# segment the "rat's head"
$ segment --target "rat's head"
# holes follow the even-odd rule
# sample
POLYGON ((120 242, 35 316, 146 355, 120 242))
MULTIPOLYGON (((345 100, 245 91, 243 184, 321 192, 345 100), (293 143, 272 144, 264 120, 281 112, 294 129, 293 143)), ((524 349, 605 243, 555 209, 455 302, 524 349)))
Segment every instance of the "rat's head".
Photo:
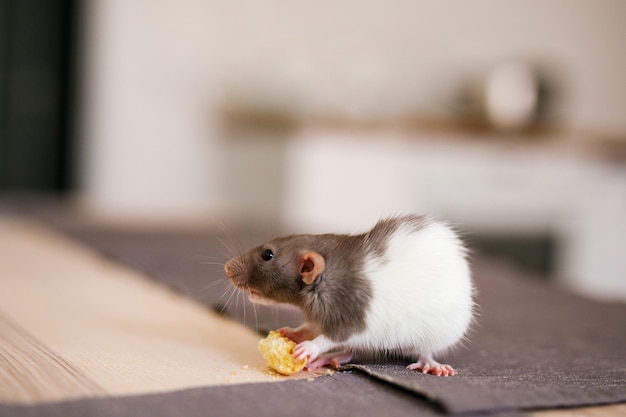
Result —
POLYGON ((284 238, 278 238, 254 248, 243 254, 228 261, 225 266, 225 272, 237 288, 250 293, 250 300, 256 303, 265 304, 272 302, 298 304, 301 290, 306 286, 313 284, 325 268, 325 261, 323 256, 316 252, 306 248, 306 236, 292 236, 284 238))

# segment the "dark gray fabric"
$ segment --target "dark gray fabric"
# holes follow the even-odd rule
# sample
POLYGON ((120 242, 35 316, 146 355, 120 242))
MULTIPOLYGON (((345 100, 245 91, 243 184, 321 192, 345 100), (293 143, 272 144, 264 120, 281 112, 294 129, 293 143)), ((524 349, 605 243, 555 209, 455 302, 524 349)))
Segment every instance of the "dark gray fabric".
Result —
MULTIPOLYGON (((405 370, 406 361, 391 360, 384 363, 369 363, 364 359, 345 368, 370 376, 370 381, 381 381, 374 385, 387 393, 389 386, 396 386, 402 392, 412 392, 422 399, 427 398, 434 408, 450 413, 476 413, 606 404, 626 401, 626 304, 593 302, 553 288, 504 264, 478 258, 472 261, 480 307, 480 317, 465 346, 439 359, 454 366, 460 372, 456 377, 440 378, 405 370)), ((222 266, 232 252, 228 248, 230 242, 245 248, 265 239, 236 233, 234 239, 207 232, 130 232, 78 227, 64 216, 45 219, 87 245, 116 260, 145 273, 152 278, 219 310, 230 296, 232 287, 225 278, 222 266)), ((237 303, 233 297, 223 312, 261 331, 287 325, 297 325, 302 318, 297 314, 280 312, 272 308, 257 307, 255 312, 241 297, 237 303)), ((206 388, 205 395, 210 396, 231 388, 234 395, 255 395, 245 390, 289 390, 290 382, 280 384, 280 389, 258 384, 251 387, 206 388)), ((340 373, 328 381, 340 381, 329 390, 343 398, 349 398, 353 389, 348 382, 355 379, 340 373)), ((295 407, 303 399, 289 396, 286 406, 295 407)), ((167 397, 174 402, 184 402, 185 392, 167 397)), ((324 385, 304 385, 311 387, 311 395, 322 395, 316 388, 324 385)), ((377 415, 374 408, 365 407, 366 415, 377 415)), ((389 401, 388 397, 381 396, 375 403, 389 401)), ((272 393, 266 398, 280 398, 280 394, 272 393)), ((392 401, 384 406, 393 408, 396 404, 392 401)), ((375 399, 377 390, 373 389, 370 395, 375 399)), ((112 407, 117 400, 110 399, 112 407)))
MULTIPOLYGON (((156 417, 173 416, 196 417, 214 416, 271 417, 287 416, 310 417, 335 416, 375 416, 398 417, 411 415, 429 417, 445 415, 437 407, 410 393, 382 384, 373 384, 371 380, 355 374, 339 373, 332 377, 321 377, 312 382, 304 380, 296 381, 191 389, 169 393, 111 398, 87 399, 30 406, 0 405, 0 415, 4 417, 75 417, 79 416, 102 417, 156 417)), ((515 417, 520 413, 496 413, 489 416, 515 417)))
POLYGON ((336 378, 322 377, 313 382, 302 381, 192 389, 164 394, 135 396, 129 397, 90 399, 30 407, 0 408, 0 414, 4 416, 26 416, 30 415, 65 416, 79 415, 92 416, 125 416, 146 417, 167 415, 188 417, 213 415, 244 416, 261 416, 272 415, 274 409, 281 415, 305 416, 336 415, 336 409, 357 406, 356 412, 364 413, 377 404, 371 400, 374 395, 389 401, 393 401, 397 406, 389 410, 389 415, 406 415, 407 410, 419 409, 429 411, 418 399, 393 389, 375 386, 354 375, 343 374, 336 378), (295 397, 300 401, 292 401, 295 397))

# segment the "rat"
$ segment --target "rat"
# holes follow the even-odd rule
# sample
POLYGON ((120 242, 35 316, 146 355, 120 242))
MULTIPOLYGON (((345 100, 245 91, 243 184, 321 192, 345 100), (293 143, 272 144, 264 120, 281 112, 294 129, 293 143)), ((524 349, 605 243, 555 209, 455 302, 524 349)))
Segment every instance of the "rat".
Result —
POLYGON ((299 360, 308 359, 307 370, 329 365, 337 367, 351 360, 354 352, 397 352, 417 359, 406 368, 439 376, 456 375, 456 370, 452 366, 437 362, 433 356, 444 353, 464 339, 474 319, 475 308, 473 284, 465 246, 456 232, 445 223, 427 215, 410 214, 382 219, 369 231, 358 234, 301 234, 275 238, 228 261, 224 270, 236 288, 248 292, 251 302, 262 304, 288 303, 297 307, 305 314, 306 322, 297 328, 284 327, 276 331, 297 342, 292 354, 299 360))

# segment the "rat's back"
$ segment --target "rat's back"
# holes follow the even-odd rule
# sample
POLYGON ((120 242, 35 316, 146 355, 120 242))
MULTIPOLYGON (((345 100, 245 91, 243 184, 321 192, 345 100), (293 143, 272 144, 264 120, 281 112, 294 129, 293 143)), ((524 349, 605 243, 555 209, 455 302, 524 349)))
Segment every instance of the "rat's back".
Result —
POLYGON ((352 337, 348 344, 357 349, 376 350, 383 349, 435 353, 444 351, 459 342, 466 333, 472 321, 474 309, 471 275, 464 246, 455 232, 444 223, 422 216, 404 216, 381 221, 366 236, 371 255, 365 260, 364 274, 371 282, 373 294, 366 318, 366 331, 352 337))

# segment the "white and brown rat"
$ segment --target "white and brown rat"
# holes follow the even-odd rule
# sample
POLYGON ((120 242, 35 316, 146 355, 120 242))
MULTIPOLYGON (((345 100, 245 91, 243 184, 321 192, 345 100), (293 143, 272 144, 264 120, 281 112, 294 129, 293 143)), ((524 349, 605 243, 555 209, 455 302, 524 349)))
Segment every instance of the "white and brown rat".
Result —
POLYGON ((431 374, 445 376, 457 374, 451 366, 437 362, 433 355, 444 353, 464 338, 474 317, 473 284, 464 246, 455 232, 445 224, 427 216, 405 215, 379 221, 369 232, 353 235, 337 234, 295 235, 273 239, 227 262, 225 266, 226 274, 239 289, 249 292, 251 301, 258 303, 289 303, 302 310, 307 321, 297 329, 283 328, 278 331, 297 342, 294 354, 298 359, 308 358, 308 370, 329 364, 336 366, 350 360, 354 351, 385 352, 393 351, 415 356, 416 361, 407 368, 431 374))

